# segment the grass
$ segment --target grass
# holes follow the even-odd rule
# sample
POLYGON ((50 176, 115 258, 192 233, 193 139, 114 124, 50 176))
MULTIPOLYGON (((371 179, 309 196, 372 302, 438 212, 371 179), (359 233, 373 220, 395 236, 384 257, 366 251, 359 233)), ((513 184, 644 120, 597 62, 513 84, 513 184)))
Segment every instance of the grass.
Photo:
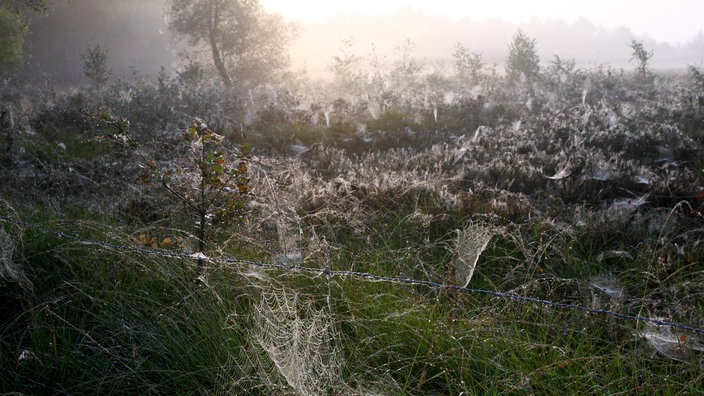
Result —
MULTIPOLYGON (((220 265, 209 268, 206 282, 199 281, 193 263, 78 244, 34 229, 25 229, 13 256, 33 286, 25 289, 6 281, 2 308, 3 314, 0 365, 5 372, 0 383, 3 392, 29 392, 47 394, 233 394, 306 393, 304 388, 292 389, 251 340, 258 328, 251 317, 270 282, 295 294, 301 305, 322 308, 333 325, 334 345, 320 345, 301 338, 301 351, 324 347, 335 355, 334 380, 325 384, 341 393, 428 394, 562 394, 645 393, 678 394, 697 391, 702 378, 696 355, 687 364, 658 354, 636 333, 646 325, 614 318, 449 290, 371 282, 350 278, 309 278, 305 276, 220 265)), ((581 241, 550 230, 518 227, 496 237, 480 258, 473 286, 501 290, 513 288, 515 293, 631 313, 653 301, 691 311, 675 318, 690 323, 702 306, 702 291, 675 292, 672 286, 688 282, 704 284, 702 272, 686 273, 690 267, 677 265, 655 283, 637 286, 637 259, 620 258, 617 263, 627 293, 635 300, 624 304, 600 295, 582 279, 588 279, 598 270, 582 263, 595 259, 589 248, 560 250, 581 241), (525 262, 526 249, 537 263, 535 268, 525 262)), ((446 280, 447 251, 439 245, 449 244, 455 223, 435 218, 428 224, 416 224, 403 205, 400 214, 388 211, 367 228, 373 242, 347 237, 336 239, 336 254, 327 255, 333 268, 346 268, 386 275, 446 280), (424 274, 416 267, 422 262, 424 274)), ((118 228, 75 222, 64 225, 71 232, 125 241, 118 228)), ((299 307, 297 313, 302 319, 314 312, 299 307)), ((641 265, 640 271, 657 271, 641 265)))
MULTIPOLYGON (((258 267, 213 260, 200 272, 193 261, 65 239, 54 231, 114 244, 190 253, 197 244, 188 212, 164 192, 135 183, 140 170, 129 169, 129 157, 92 141, 82 146, 83 134, 46 124, 34 140, 26 136, 11 143, 25 151, 7 156, 10 166, 2 171, 0 216, 32 222, 36 227, 2 221, 0 247, 0 392, 38 394, 402 394, 407 395, 488 394, 694 394, 702 391, 702 335, 583 311, 456 290, 258 267)), ((582 104, 558 114, 524 111, 516 103, 501 103, 467 123, 460 109, 442 126, 416 123, 407 110, 391 109, 369 125, 363 137, 351 120, 338 121, 332 131, 277 113, 273 124, 260 119, 263 133, 244 129, 240 135, 271 143, 266 154, 252 160, 253 209, 242 224, 228 229, 207 245, 207 256, 364 272, 454 285, 458 231, 474 223, 492 230, 492 238, 478 259, 469 287, 704 327, 704 272, 702 268, 702 179, 693 119, 679 131, 673 112, 643 99, 641 116, 649 121, 633 133, 624 124, 608 130, 595 114, 603 109, 582 104), (658 148, 683 156, 683 164, 652 164, 658 148), (545 178, 570 165, 574 174, 560 181, 545 178), (290 144, 316 145, 303 155, 290 154, 290 144), (489 123, 485 137, 472 138, 477 123, 489 123), (597 170, 620 175, 603 181, 592 178, 597 170), (635 208, 623 203, 624 198, 647 197, 635 208), (640 146, 648 148, 648 158, 636 154, 640 146), (633 181, 635 176, 649 179, 646 185, 633 181)), ((170 138, 161 136, 152 143, 144 132, 145 147, 161 161, 169 161, 170 138)))
MULTIPOLYGON (((23 253, 33 264, 30 277, 34 286, 30 295, 24 298, 21 294, 11 296, 21 308, 6 313, 12 320, 2 327, 2 367, 46 385, 60 383, 63 390, 70 394, 142 393, 153 394, 173 394, 217 388, 234 390, 234 380, 245 377, 233 363, 244 335, 230 317, 239 310, 233 305, 243 297, 237 294, 244 291, 235 283, 207 285, 194 281, 192 272, 182 270, 182 263, 162 258, 142 257, 101 249, 92 249, 58 240, 46 241, 28 234, 25 239, 42 246, 43 253, 37 254, 27 245, 23 253)), ((2 391, 26 390, 25 384, 4 376, 2 391)), ((35 390, 44 394, 47 388, 35 390)))

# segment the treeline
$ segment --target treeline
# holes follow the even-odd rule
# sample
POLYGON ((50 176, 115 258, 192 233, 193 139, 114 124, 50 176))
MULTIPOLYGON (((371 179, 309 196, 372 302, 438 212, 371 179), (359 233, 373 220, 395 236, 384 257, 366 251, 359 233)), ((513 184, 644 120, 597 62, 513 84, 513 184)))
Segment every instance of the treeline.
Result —
MULTIPOLYGON (((617 68, 630 68, 629 44, 634 37, 656 53, 651 62, 653 68, 684 68, 690 65, 701 65, 704 49, 704 34, 693 38, 689 43, 678 46, 657 42, 647 37, 637 37, 627 28, 608 30, 583 19, 571 23, 556 21, 534 21, 517 25, 501 20, 479 21, 468 19, 453 21, 446 17, 428 15, 420 11, 402 9, 390 16, 340 15, 323 23, 301 23, 295 30, 280 21, 262 26, 285 27, 292 37, 280 41, 284 47, 275 49, 268 43, 264 48, 270 55, 267 66, 288 67, 289 56, 294 69, 304 66, 313 78, 322 73, 328 74, 343 41, 349 39, 356 53, 373 53, 387 60, 396 56, 406 41, 414 43, 414 57, 432 67, 447 67, 458 42, 473 53, 481 54, 484 63, 502 65, 506 59, 506 48, 513 34, 519 29, 535 39, 539 45, 537 49, 542 64, 547 64, 557 54, 563 59, 573 59, 579 67, 593 67, 606 63, 617 68)), ((3 40, 6 53, 4 62, 14 67, 13 72, 28 78, 37 77, 43 81, 47 75, 57 83, 70 87, 85 83, 81 55, 87 47, 99 44, 110 51, 108 63, 114 79, 128 79, 137 74, 155 76, 163 65, 169 73, 192 60, 210 61, 211 48, 189 46, 188 35, 179 35, 175 23, 177 19, 169 7, 183 3, 207 5, 210 1, 172 1, 160 0, 145 2, 130 0, 115 2, 104 0, 65 0, 22 2, 6 0, 0 6, 8 15, 1 23, 8 33, 3 40), (24 68, 17 69, 24 62, 24 68)), ((226 50, 232 55, 247 49, 232 47, 226 50)), ((234 37, 246 38, 242 42, 251 42, 251 38, 235 33, 234 37)), ((250 69, 264 71, 260 65, 250 69)), ((259 37, 268 36, 261 31, 259 37)))

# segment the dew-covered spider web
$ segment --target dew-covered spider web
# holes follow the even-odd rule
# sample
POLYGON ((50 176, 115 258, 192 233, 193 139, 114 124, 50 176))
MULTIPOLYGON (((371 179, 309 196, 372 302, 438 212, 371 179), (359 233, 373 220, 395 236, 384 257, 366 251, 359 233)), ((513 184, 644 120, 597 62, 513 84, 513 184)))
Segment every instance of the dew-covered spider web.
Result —
POLYGON ((464 229, 458 230, 458 234, 455 245, 455 254, 454 265, 456 284, 465 287, 469 285, 475 270, 478 259, 489 243, 493 235, 492 230, 480 224, 472 222, 467 225, 464 229))
POLYGON ((273 366, 264 370, 276 382, 283 381, 299 395, 312 395, 329 394, 339 383, 339 369, 340 365, 334 335, 334 325, 327 305, 317 309, 314 301, 304 301, 298 292, 282 287, 264 291, 259 304, 254 306, 254 321, 253 340, 264 352, 273 366))
POLYGON ((27 279, 21 266, 17 265, 13 260, 13 254, 16 247, 15 241, 12 235, 7 232, 2 228, 0 228, 0 279, 8 280, 17 283, 23 287, 31 287, 31 282, 27 279))

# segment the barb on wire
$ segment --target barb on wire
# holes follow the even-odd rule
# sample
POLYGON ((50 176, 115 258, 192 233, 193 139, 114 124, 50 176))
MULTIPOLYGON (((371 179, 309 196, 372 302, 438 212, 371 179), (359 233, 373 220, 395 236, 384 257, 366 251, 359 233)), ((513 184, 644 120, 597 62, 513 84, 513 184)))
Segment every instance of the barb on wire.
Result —
POLYGON ((466 293, 487 295, 517 301, 528 302, 551 307, 577 310, 588 313, 615 317, 620 319, 646 323, 704 334, 704 328, 699 328, 683 324, 647 317, 630 315, 608 310, 591 308, 574 304, 558 302, 533 297, 529 297, 508 293, 443 284, 431 281, 397 277, 390 277, 363 272, 342 270, 331 270, 327 268, 316 268, 297 265, 245 260, 234 258, 220 258, 208 257, 200 253, 179 253, 150 249, 140 246, 116 245, 103 241, 98 241, 86 239, 37 225, 0 216, 0 221, 17 224, 29 228, 33 228, 45 233, 53 234, 62 238, 89 245, 95 245, 120 251, 130 251, 149 255, 188 260, 202 260, 214 263, 240 265, 270 269, 275 269, 320 275, 343 277, 352 277, 366 280, 409 285, 425 286, 430 288, 455 290, 466 293))

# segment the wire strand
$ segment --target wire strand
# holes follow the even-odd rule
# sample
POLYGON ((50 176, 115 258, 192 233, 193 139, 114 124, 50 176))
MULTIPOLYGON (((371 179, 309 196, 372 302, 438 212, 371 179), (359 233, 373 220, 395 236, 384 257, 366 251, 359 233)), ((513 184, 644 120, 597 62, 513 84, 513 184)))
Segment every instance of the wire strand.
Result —
POLYGON ((574 304, 554 301, 532 297, 521 296, 516 294, 444 284, 431 281, 400 277, 391 277, 356 271, 340 270, 332 270, 328 268, 317 268, 298 265, 246 260, 234 258, 226 258, 208 257, 199 252, 188 254, 151 249, 134 245, 117 245, 102 241, 86 239, 60 231, 29 223, 0 216, 0 221, 35 229, 47 234, 53 234, 61 238, 88 245, 93 245, 120 251, 125 251, 163 257, 190 260, 204 260, 212 263, 229 264, 297 272, 302 273, 340 277, 351 277, 371 281, 385 282, 406 285, 415 285, 438 289, 449 289, 467 293, 487 295, 517 301, 528 302, 558 308, 572 309, 588 313, 615 317, 620 319, 653 324, 659 326, 664 326, 697 333, 704 334, 704 329, 683 324, 647 317, 630 315, 608 310, 591 308, 574 304))

